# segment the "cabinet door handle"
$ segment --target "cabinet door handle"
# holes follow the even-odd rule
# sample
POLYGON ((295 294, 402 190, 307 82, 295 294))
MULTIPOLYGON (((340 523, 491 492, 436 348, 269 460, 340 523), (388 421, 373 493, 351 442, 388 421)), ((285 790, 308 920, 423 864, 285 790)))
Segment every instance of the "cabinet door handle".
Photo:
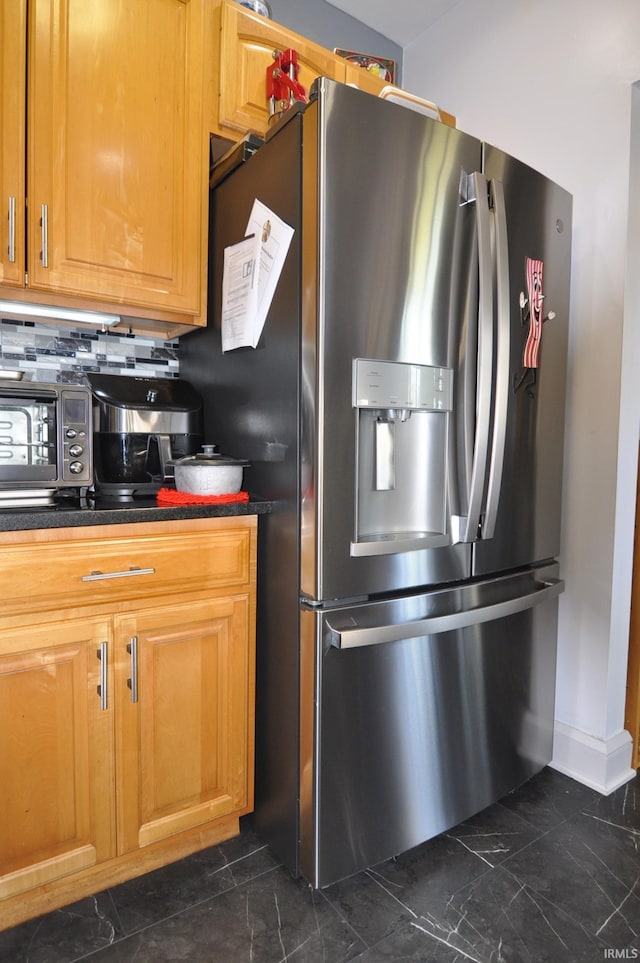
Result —
POLYGON ((97 687, 97 691, 100 697, 100 707, 102 711, 107 710, 108 706, 107 671, 107 641, 102 641, 97 652, 97 657, 100 661, 100 682, 97 687))
POLYGON ((41 219, 40 223, 41 227, 41 235, 42 243, 41 258, 43 268, 48 268, 48 205, 43 203, 41 206, 41 219))
POLYGON ((8 261, 11 263, 15 263, 15 196, 9 196, 8 219, 8 261))
POLYGON ((150 574, 155 574, 155 568, 140 568, 132 565, 128 570, 106 573, 97 570, 91 572, 91 574, 82 576, 80 581, 86 582, 143 575, 150 574))
POLYGON ((131 676, 126 682, 131 691, 131 702, 135 704, 138 700, 138 660, 137 645, 138 641, 136 636, 132 636, 130 642, 127 646, 127 651, 130 655, 131 659, 131 676))

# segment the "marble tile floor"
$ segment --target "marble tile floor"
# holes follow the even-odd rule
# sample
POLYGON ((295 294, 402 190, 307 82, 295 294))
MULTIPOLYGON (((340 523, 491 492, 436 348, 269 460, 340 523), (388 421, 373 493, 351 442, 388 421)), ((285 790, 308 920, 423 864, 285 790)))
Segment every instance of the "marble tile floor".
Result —
POLYGON ((189 963, 312 963, 433 961, 437 963, 590 963, 610 959, 640 959, 640 776, 607 798, 548 768, 515 792, 463 824, 409 852, 317 893, 290 876, 247 824, 237 838, 55 912, 0 933, 1 963, 61 963, 89 959, 98 963, 155 963, 182 961, 189 963))

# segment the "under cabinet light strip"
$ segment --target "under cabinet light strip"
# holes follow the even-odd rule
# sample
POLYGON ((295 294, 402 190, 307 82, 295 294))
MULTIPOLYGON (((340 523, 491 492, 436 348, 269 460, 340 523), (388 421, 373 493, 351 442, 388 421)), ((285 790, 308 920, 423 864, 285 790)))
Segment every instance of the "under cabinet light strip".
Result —
POLYGON ((0 315, 6 314, 19 317, 38 318, 67 321, 79 324, 89 324, 104 328, 113 327, 121 322, 121 317, 117 315, 91 311, 20 302, 9 300, 0 300, 0 315))

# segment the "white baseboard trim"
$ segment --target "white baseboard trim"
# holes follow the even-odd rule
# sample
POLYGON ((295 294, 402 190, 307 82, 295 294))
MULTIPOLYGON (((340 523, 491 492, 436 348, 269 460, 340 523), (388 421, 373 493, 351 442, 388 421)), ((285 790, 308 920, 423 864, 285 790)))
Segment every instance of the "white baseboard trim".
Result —
POLYGON ((553 757, 550 767, 607 796, 621 786, 635 777, 636 771, 631 768, 632 748, 632 738, 625 729, 605 741, 556 720, 554 728, 554 746, 553 757))

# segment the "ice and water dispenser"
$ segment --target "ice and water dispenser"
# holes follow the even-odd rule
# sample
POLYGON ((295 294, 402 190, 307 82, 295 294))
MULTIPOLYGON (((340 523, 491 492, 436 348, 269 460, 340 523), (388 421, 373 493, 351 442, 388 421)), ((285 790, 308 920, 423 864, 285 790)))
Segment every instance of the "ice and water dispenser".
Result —
POLYGON ((451 368, 358 358, 353 361, 353 404, 356 414, 357 471, 356 476, 356 529, 350 552, 354 556, 386 554, 450 544, 447 521, 447 450, 453 387, 451 368))

